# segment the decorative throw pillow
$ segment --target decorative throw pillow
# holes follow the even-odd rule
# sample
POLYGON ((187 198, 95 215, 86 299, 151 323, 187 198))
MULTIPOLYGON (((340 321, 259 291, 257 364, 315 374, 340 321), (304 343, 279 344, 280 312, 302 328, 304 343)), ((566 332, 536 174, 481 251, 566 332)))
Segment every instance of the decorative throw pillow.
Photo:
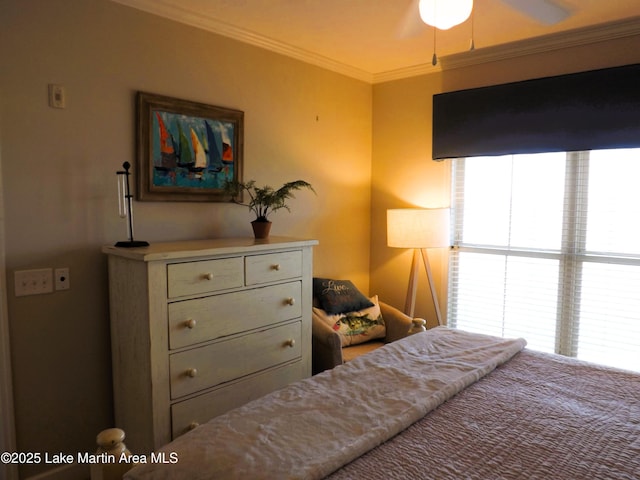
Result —
POLYGON ((386 335, 386 328, 379 305, 377 295, 370 298, 370 302, 373 306, 362 310, 337 314, 332 315, 320 308, 314 307, 314 314, 327 324, 340 335, 341 343, 342 347, 361 343, 378 338, 384 338, 386 335))
POLYGON ((354 284, 348 280, 336 280, 324 278, 313 278, 313 296, 318 302, 320 307, 326 312, 330 314, 336 314, 361 310, 373 306, 372 302, 356 288, 354 284))

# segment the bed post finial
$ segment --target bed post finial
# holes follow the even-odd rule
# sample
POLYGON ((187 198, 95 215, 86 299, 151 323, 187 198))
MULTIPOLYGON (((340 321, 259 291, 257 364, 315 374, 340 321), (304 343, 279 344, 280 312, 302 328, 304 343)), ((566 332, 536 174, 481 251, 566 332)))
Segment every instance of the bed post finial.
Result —
POLYGON ((124 443, 125 433, 122 429, 116 428, 110 428, 100 432, 95 439, 98 445, 95 457, 96 461, 91 464, 91 480, 121 480, 124 474, 134 466, 128 461, 121 462, 122 457, 128 458, 132 455, 124 443))
POLYGON ((409 330, 409 335, 410 335, 421 332, 426 331, 426 322, 424 319, 420 318, 413 318, 411 327, 409 330))

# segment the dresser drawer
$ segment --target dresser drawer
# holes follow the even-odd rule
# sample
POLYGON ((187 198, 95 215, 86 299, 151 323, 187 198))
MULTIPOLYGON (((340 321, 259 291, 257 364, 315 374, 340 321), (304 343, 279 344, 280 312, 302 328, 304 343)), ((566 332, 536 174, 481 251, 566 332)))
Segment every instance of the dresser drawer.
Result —
POLYGON ((247 378, 205 394, 175 404, 171 406, 172 426, 172 437, 174 438, 186 432, 190 429, 230 410, 305 377, 303 373, 302 362, 299 361, 247 378))
POLYGON ((261 331, 170 355, 170 382, 171 398, 173 399, 205 389, 300 357, 301 353, 301 326, 300 321, 261 331))
POLYGON ((301 281, 287 283, 196 299, 172 303, 168 305, 169 328, 169 348, 174 349, 242 332, 267 326, 274 323, 297 318, 302 316, 301 281))
POLYGON ((168 298, 174 298, 189 295, 219 291, 243 286, 244 281, 243 270, 243 257, 238 257, 172 264, 167 265, 168 298))
POLYGON ((298 277, 302 276, 302 252, 298 250, 296 251, 280 252, 276 253, 259 255, 253 255, 245 257, 246 281, 246 285, 254 285, 298 277))

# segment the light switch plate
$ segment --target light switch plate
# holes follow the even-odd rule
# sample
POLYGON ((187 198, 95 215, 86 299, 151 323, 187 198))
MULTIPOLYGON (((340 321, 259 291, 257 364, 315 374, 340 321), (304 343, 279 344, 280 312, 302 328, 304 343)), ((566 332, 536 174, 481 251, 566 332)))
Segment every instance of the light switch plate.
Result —
POLYGON ((53 292, 53 273, 51 268, 47 268, 41 269, 14 271, 15 290, 15 296, 22 296, 44 294, 53 292))
POLYGON ((64 86, 60 85, 53 84, 49 84, 49 105, 50 107, 63 109, 66 108, 66 94, 64 86))

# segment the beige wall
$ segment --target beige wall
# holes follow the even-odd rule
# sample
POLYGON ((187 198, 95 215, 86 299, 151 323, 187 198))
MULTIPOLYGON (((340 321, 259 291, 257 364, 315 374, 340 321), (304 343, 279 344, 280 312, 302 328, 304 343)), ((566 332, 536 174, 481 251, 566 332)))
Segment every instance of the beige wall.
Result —
MULTIPOLYGON (((312 183, 318 195, 302 190, 291 204, 292 213, 278 212, 274 217, 273 234, 316 238, 321 242, 315 251, 315 274, 353 278, 362 289, 368 289, 370 215, 372 86, 301 62, 103 0, 0 0, 2 119, 2 190, 6 212, 6 260, 18 447, 20 451, 72 453, 94 449, 95 434, 113 423, 106 262, 99 247, 126 238, 125 224, 117 217, 116 172, 125 160, 134 161, 134 94, 141 90, 245 111, 245 178, 278 186, 282 182, 301 178, 312 183), (14 297, 13 270, 69 266, 72 289, 48 295, 14 297), (47 106, 47 84, 64 84, 68 97, 65 111, 47 106)), ((251 235, 249 210, 230 204, 137 202, 134 209, 136 238, 154 242, 164 240, 251 235)), ((51 468, 43 465, 21 467, 21 477, 51 468)))
MULTIPOLYGON (((441 91, 441 78, 437 75, 427 75, 374 86, 374 115, 373 130, 374 146, 372 187, 371 290, 387 302, 402 308, 405 303, 412 251, 386 247, 386 209, 391 208, 402 208, 415 207, 432 208, 449 206, 448 162, 432 162, 431 156, 431 92, 441 91)), ((435 316, 432 305, 425 296, 428 291, 424 268, 420 266, 419 288, 416 306, 416 315, 427 319, 432 327, 435 316)), ((440 279, 443 269, 436 268, 442 252, 435 250, 429 252, 434 268, 434 274, 440 279)))
MULTIPOLYGON (((432 95, 442 92, 615 66, 640 62, 640 36, 637 36, 495 62, 448 70, 440 73, 373 85, 373 125, 372 214, 370 290, 394 305, 404 306, 411 261, 412 252, 386 247, 386 209, 390 208, 450 206, 450 162, 432 162, 431 157, 431 135, 432 95)), ((446 310, 447 249, 435 249, 429 251, 436 280, 441 310, 446 310)), ((427 318, 429 325, 435 325, 435 314, 422 265, 415 315, 427 318)))

